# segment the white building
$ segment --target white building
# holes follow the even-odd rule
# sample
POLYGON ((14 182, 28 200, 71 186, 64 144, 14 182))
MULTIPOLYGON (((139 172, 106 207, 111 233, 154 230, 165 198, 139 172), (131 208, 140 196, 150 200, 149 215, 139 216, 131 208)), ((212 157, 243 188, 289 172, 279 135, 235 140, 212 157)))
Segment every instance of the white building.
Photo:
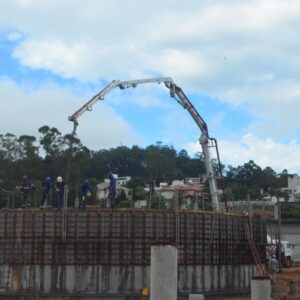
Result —
MULTIPOLYGON (((204 177, 187 177, 189 178, 185 178, 184 181, 187 184, 200 184, 204 182, 204 177)), ((206 179, 206 176, 205 177, 206 179)))
MULTIPOLYGON (((129 176, 125 176, 119 177, 118 174, 113 174, 113 175, 116 180, 116 184, 121 186, 125 186, 131 179, 131 177, 129 176)), ((109 183, 110 181, 107 177, 106 179, 105 177, 104 182, 109 183)))
POLYGON ((115 177, 116 179, 117 184, 121 186, 125 186, 131 179, 131 177, 129 176, 124 176, 122 177, 115 177))
POLYGON ((293 193, 300 193, 300 177, 296 174, 292 174, 294 175, 289 175, 288 178, 288 189, 292 190, 293 193))
POLYGON ((288 176, 288 186, 287 188, 283 188, 280 190, 287 192, 289 196, 289 201, 292 202, 299 202, 300 200, 300 178, 297 174, 293 174, 288 176))
POLYGON ((176 195, 178 193, 180 203, 179 204, 181 208, 186 208, 190 207, 197 208, 199 207, 199 202, 202 197, 203 191, 203 186, 197 185, 187 185, 182 182, 174 181, 172 185, 163 187, 159 190, 156 190, 167 200, 167 204, 168 208, 173 206, 176 195))
MULTIPOLYGON (((104 183, 100 183, 96 186, 97 188, 96 196, 97 200, 101 200, 106 199, 109 191, 108 189, 109 187, 109 182, 102 182, 104 183)), ((116 194, 118 195, 123 191, 125 194, 127 199, 130 195, 130 191, 129 189, 124 187, 117 183, 116 186, 116 194)))

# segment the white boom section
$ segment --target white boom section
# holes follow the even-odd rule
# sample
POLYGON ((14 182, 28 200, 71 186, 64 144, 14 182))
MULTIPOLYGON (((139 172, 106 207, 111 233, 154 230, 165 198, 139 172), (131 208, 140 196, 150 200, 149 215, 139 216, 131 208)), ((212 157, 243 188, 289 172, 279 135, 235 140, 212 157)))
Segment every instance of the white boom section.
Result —
POLYGON ((211 193, 213 209, 216 211, 220 211, 220 201, 218 192, 217 187, 216 180, 210 156, 209 147, 209 141, 210 139, 207 126, 205 122, 188 98, 184 93, 181 88, 174 83, 172 78, 168 77, 163 77, 161 78, 154 78, 137 80, 127 81, 114 80, 107 86, 102 90, 94 96, 85 104, 71 116, 68 119, 74 123, 74 128, 72 134, 75 135, 78 124, 78 119, 84 112, 92 110, 93 105, 100 100, 104 100, 104 96, 112 90, 117 87, 121 89, 136 87, 140 84, 153 83, 164 83, 166 87, 170 90, 170 96, 176 100, 183 108, 187 110, 197 124, 201 131, 201 136, 199 140, 203 150, 205 162, 205 165, 209 180, 209 185, 211 193))
POLYGON ((170 90, 170 94, 182 107, 188 111, 201 131, 201 136, 199 140, 203 150, 204 155, 205 165, 209 181, 209 184, 212 200, 213 209, 216 211, 220 211, 220 198, 218 193, 216 180, 210 156, 209 146, 209 142, 210 138, 209 137, 207 125, 203 119, 188 98, 184 93, 181 88, 172 82, 173 83, 166 83, 166 85, 170 90))

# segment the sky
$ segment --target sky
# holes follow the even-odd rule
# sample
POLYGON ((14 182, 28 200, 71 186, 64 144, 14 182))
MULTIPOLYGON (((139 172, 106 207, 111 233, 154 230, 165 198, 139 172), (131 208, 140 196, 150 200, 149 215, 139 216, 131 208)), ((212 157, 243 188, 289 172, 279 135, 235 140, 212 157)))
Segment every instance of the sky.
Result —
MULTIPOLYGON (((39 126, 47 125, 56 127, 64 134, 71 132, 72 126, 68 119, 76 110, 113 80, 128 80, 158 77, 172 77, 175 83, 180 86, 208 125, 210 135, 218 140, 221 159, 224 164, 236 166, 253 160, 262 167, 270 166, 278 172, 286 168, 290 172, 300 172, 300 141, 300 50, 300 2, 296 0, 283 1, 279 0, 228 0, 224 1, 212 0, 153 0, 149 1, 131 0, 113 0, 107 1, 89 0, 0 0, 0 92, 1 98, 0 121, 0 133, 27 134, 37 135, 39 126)), ((163 85, 149 84, 129 90, 114 90, 79 119, 78 136, 86 147, 95 150, 123 145, 130 146, 135 144, 144 147, 157 141, 174 146, 177 150, 185 149, 192 155, 201 150, 198 142, 200 131, 187 112, 172 99, 163 85)))

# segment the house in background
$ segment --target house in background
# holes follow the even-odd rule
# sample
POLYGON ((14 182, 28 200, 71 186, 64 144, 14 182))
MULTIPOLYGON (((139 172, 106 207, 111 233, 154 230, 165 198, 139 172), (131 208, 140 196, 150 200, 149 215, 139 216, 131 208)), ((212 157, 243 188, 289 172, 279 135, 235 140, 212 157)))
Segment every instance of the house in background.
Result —
MULTIPOLYGON (((177 193, 179 198, 179 204, 181 208, 199 208, 199 203, 203 201, 204 193, 204 187, 205 181, 201 178, 187 178, 183 180, 174 180, 170 186, 167 182, 161 182, 159 186, 155 186, 155 181, 144 188, 144 190, 148 192, 153 191, 151 192, 159 193, 166 201, 167 207, 174 207, 174 205, 177 193)), ((131 197, 131 190, 125 187, 127 183, 131 178, 130 176, 118 177, 117 173, 112 175, 116 178, 116 189, 117 195, 120 195, 123 191, 128 199, 131 197)), ((109 184, 110 180, 106 178, 104 182, 100 183, 96 186, 97 188, 96 197, 98 201, 102 201, 107 199, 109 184)), ((137 200, 134 206, 138 208, 147 207, 148 204, 146 199, 137 200)))
POLYGON ((288 175, 288 187, 282 188, 281 190, 287 193, 289 197, 288 201, 291 202, 300 202, 300 177, 296 174, 291 174, 293 175, 288 175))
MULTIPOLYGON (((154 190, 155 192, 160 194, 166 201, 167 207, 174 207, 174 205, 177 193, 179 198, 180 203, 179 204, 181 208, 190 208, 195 207, 193 208, 199 207, 199 203, 202 199, 203 196, 204 184, 200 184, 199 178, 196 180, 189 180, 187 185, 185 180, 174 180, 171 185, 166 184, 168 183, 162 182, 160 183, 159 187, 155 187, 154 190)), ((145 188, 145 190, 149 191, 149 188, 145 188)))
MULTIPOLYGON (((124 177, 118 177, 118 175, 117 174, 113 174, 116 180, 116 194, 119 195, 123 192, 122 191, 125 193, 127 199, 128 198, 130 197, 130 189, 129 189, 124 186, 124 185, 132 178, 128 176, 124 177)), ((106 199, 108 194, 108 189, 110 180, 106 178, 103 182, 96 185, 97 188, 96 195, 97 200, 101 201, 102 200, 106 199)))
POLYGON ((114 175, 116 179, 116 183, 121 186, 125 186, 131 179, 131 177, 129 176, 118 177, 117 173, 116 175, 115 173, 114 175))
POLYGON ((181 184, 176 184, 176 183, 161 189, 160 193, 167 201, 167 206, 171 207, 174 206, 174 203, 178 192, 179 203, 180 208, 198 208, 199 206, 200 199, 202 198, 203 189, 204 188, 200 186, 181 184))
POLYGON ((184 179, 184 183, 188 184, 199 185, 200 185, 206 182, 208 178, 207 177, 207 176, 203 177, 189 177, 184 179))
MULTIPOLYGON (((203 203, 204 197, 207 198, 207 194, 204 193, 204 188, 207 178, 205 177, 201 178, 198 177, 194 178, 186 178, 182 180, 174 180, 170 186, 167 182, 160 182, 159 186, 154 186, 153 192, 158 193, 166 200, 167 207, 174 207, 174 203, 176 196, 177 192, 179 193, 180 207, 183 208, 197 208, 201 206, 200 203, 203 203)), ((148 192, 150 191, 150 185, 148 185, 143 189, 148 192)))

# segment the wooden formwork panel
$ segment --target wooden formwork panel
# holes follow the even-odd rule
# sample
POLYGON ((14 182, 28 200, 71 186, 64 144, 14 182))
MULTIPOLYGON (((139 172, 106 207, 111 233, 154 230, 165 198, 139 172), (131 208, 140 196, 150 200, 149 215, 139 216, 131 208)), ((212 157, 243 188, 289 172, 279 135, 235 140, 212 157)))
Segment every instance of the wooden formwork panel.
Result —
MULTIPOLYGON (((0 213, 0 264, 77 265, 94 265, 98 264, 121 265, 150 265, 150 250, 152 244, 170 244, 177 245, 179 250, 179 264, 194 265, 220 265, 249 264, 253 263, 250 249, 245 234, 243 216, 189 211, 180 211, 177 215, 171 210, 163 210, 114 209, 116 210, 99 209, 93 210, 78 211, 74 210, 68 211, 66 222, 66 236, 63 240, 63 212, 54 210, 26 211, 8 211, 0 213)), ((266 230, 264 222, 258 218, 251 218, 253 238, 261 255, 264 256, 264 246, 266 242, 266 230)))

